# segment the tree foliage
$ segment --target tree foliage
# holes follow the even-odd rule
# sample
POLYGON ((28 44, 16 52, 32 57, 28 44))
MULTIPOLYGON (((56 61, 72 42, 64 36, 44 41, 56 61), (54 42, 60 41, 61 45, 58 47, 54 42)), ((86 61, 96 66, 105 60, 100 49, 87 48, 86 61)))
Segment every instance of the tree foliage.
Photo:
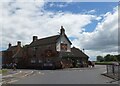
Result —
POLYGON ((104 60, 103 56, 97 56, 97 61, 101 62, 105 61, 104 60))
POLYGON ((103 57, 104 56, 97 56, 97 61, 101 62, 104 61, 120 61, 120 54, 118 55, 113 55, 107 54, 107 55, 103 57))

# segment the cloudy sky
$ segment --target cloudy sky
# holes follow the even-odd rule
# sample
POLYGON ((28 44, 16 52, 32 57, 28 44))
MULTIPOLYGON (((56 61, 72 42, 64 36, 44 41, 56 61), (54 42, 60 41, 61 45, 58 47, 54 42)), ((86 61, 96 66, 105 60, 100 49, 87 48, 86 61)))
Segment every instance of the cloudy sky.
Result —
POLYGON ((117 54, 118 50, 118 3, 116 2, 88 2, 47 2, 43 0, 29 0, 31 1, 23 0, 8 0, 5 2, 0 3, 0 12, 1 10, 0 17, 0 38, 2 41, 0 44, 1 45, 0 50, 4 50, 8 48, 8 43, 12 43, 12 45, 16 45, 17 40, 18 41, 22 41, 22 45, 29 44, 32 40, 32 35, 36 35, 40 38, 47 37, 53 35, 60 34, 58 33, 59 31, 61 26, 64 26, 67 35, 71 41, 73 45, 71 45, 81 49, 85 49, 85 53, 89 56, 91 60, 95 60, 95 57, 98 55, 115 54, 117 54))

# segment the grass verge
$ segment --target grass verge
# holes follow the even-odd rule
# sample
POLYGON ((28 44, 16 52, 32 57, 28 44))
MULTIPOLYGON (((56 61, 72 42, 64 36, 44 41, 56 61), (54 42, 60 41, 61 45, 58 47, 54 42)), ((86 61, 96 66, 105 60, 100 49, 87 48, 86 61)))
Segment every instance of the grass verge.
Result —
POLYGON ((0 74, 4 74, 8 72, 7 71, 6 69, 1 69, 0 72, 0 74))
POLYGON ((95 62, 96 65, 112 65, 114 63, 110 62, 95 62))

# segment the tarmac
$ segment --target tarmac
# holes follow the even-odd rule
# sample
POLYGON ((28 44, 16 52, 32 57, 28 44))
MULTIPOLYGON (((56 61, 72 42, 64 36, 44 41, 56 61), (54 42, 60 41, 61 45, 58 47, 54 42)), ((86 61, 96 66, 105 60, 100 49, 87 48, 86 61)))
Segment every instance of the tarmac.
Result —
POLYGON ((1 77, 0 76, 1 81, 0 79, 0 84, 8 84, 14 81, 14 80, 23 78, 32 74, 33 74, 33 71, 31 70, 19 70, 21 69, 13 71, 12 69, 7 69, 7 73, 3 74, 0 75, 1 77))

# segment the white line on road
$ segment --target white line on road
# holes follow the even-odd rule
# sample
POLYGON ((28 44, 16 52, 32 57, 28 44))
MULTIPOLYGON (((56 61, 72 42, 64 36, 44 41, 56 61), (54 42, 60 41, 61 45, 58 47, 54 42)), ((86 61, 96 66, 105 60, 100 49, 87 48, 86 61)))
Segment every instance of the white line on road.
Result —
POLYGON ((38 73, 41 74, 41 72, 38 73))
POLYGON ((102 73, 107 73, 107 71, 106 71, 102 73))
POLYGON ((33 71, 29 73, 21 77, 25 77, 33 73, 33 71))
POLYGON ((17 80, 13 80, 9 82, 7 82, 8 84, 13 83, 19 81, 17 80))
POLYGON ((40 72, 38 72, 39 74, 44 75, 44 73, 40 72))

